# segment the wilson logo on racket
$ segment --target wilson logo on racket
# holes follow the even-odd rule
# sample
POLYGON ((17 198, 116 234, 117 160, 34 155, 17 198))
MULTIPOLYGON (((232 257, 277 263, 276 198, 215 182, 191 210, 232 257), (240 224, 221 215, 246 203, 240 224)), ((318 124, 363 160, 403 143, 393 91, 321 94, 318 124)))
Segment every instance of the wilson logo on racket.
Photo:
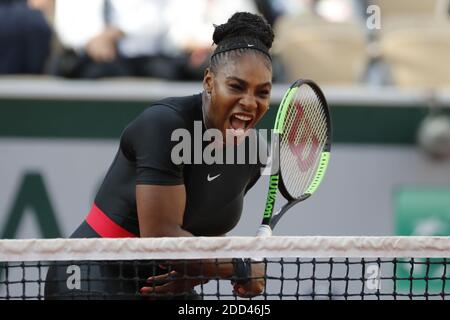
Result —
POLYGON ((289 147, 291 151, 297 158, 297 164, 301 172, 306 172, 314 165, 317 154, 319 150, 319 140, 316 135, 312 132, 311 125, 309 121, 304 115, 304 110, 300 104, 301 103, 295 103, 295 107, 296 113, 292 126, 295 128, 303 127, 298 144, 297 141, 297 130, 291 130, 288 136, 289 147), (303 157, 302 153, 308 146, 309 141, 311 141, 311 146, 307 155, 303 157))
POLYGON ((264 216, 266 218, 270 218, 272 214, 275 200, 278 188, 278 184, 279 176, 277 175, 272 175, 270 178, 269 189, 264 216))

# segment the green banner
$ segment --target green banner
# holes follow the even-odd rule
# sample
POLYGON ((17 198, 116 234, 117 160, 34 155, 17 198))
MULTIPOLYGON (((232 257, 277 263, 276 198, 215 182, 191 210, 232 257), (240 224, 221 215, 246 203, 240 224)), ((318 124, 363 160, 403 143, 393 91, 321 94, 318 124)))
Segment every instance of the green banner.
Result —
MULTIPOLYGON (((394 195, 395 231, 397 235, 406 236, 446 236, 450 235, 450 187, 405 187, 397 190, 394 195)), ((414 265, 408 261, 400 259, 396 265, 397 286, 396 291, 403 294, 422 295, 426 294, 435 295, 450 291, 450 284, 448 280, 450 276, 450 268, 446 268, 442 263, 444 259, 436 258, 431 259, 414 259, 414 265)))

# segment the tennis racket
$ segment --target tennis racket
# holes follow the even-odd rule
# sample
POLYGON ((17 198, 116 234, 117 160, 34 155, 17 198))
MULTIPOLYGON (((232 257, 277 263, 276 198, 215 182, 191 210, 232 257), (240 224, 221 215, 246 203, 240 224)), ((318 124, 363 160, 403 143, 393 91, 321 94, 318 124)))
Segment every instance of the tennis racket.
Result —
POLYGON ((294 205, 309 198, 318 188, 323 178, 329 162, 331 145, 331 121, 329 109, 325 98, 320 88, 313 81, 300 79, 294 82, 285 94, 278 110, 275 122, 271 148, 272 157, 271 162, 272 169, 270 177, 269 188, 262 222, 256 236, 270 236, 274 228, 282 216, 294 205), (288 202, 274 214, 274 207, 278 189, 288 202))

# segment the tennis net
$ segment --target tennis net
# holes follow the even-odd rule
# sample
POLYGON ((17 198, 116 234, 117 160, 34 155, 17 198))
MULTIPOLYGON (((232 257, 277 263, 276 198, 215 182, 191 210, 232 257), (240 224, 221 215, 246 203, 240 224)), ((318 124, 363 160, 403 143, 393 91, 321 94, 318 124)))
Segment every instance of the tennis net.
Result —
POLYGON ((197 238, 88 239, 0 240, 0 299, 196 299, 213 300, 248 299, 239 296, 233 288, 235 283, 247 285, 249 280, 264 284, 252 299, 257 300, 386 300, 450 300, 450 237, 233 237, 215 238, 195 237, 197 238), (238 271, 240 263, 263 272, 249 273, 244 279, 238 271), (148 283, 148 277, 158 275, 165 279, 155 278, 148 283), (142 287, 151 288, 151 292, 142 292, 142 287), (163 288, 163 292, 154 292, 155 288, 163 288))

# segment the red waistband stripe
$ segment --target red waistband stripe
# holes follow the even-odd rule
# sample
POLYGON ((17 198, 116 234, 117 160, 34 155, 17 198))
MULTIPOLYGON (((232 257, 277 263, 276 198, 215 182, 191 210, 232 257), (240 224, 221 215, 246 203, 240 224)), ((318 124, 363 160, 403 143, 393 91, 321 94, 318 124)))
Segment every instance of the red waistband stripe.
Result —
POLYGON ((133 238, 138 237, 130 232, 126 230, 116 223, 94 204, 93 205, 87 217, 86 216, 86 221, 89 225, 98 234, 103 238, 133 238))

